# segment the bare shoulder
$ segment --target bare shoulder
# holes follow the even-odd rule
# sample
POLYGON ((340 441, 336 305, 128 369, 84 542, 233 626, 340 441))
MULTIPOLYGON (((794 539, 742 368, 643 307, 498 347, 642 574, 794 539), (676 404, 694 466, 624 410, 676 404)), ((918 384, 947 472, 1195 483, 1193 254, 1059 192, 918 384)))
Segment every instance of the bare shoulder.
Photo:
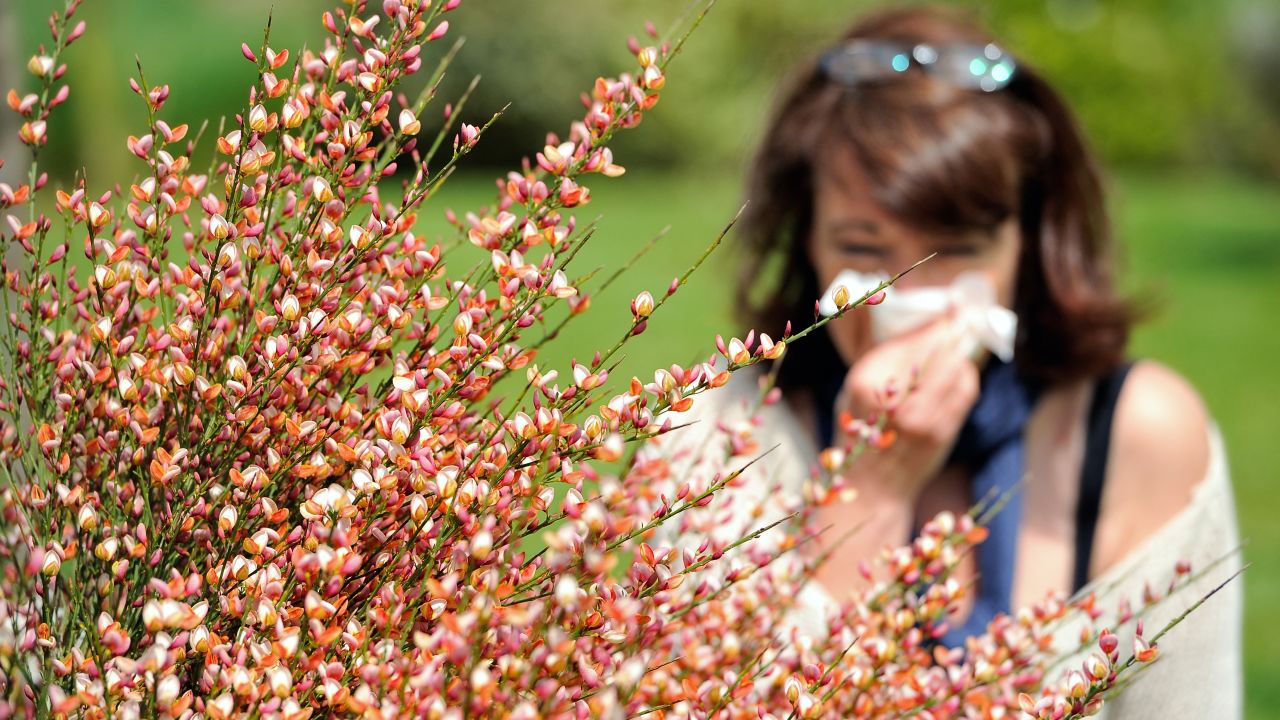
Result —
POLYGON ((1110 567, 1189 505, 1195 488, 1205 477, 1210 460, 1209 417, 1201 398, 1189 382, 1172 370, 1155 362, 1143 361, 1134 366, 1123 387, 1116 407, 1108 465, 1092 568, 1094 576, 1110 567))

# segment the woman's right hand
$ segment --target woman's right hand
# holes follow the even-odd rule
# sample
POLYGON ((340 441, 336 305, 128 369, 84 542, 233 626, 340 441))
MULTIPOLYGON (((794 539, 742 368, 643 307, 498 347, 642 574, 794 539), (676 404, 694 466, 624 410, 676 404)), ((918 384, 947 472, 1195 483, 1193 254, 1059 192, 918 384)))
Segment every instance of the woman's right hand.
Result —
POLYGON ((865 580, 853 569, 888 543, 896 546, 911 536, 917 503, 923 489, 938 474, 978 394, 979 373, 949 316, 910 332, 883 342, 863 353, 849 371, 836 402, 837 413, 848 412, 854 417, 866 419, 880 412, 890 412, 886 430, 894 432, 895 440, 884 449, 867 448, 844 471, 845 478, 858 495, 851 508, 839 502, 819 505, 812 519, 822 539, 805 552, 816 554, 827 549, 832 556, 815 571, 815 579, 836 598, 847 598, 849 593, 865 586, 865 580), (897 389, 888 398, 885 391, 890 385, 897 389))
POLYGON ((905 334, 882 342, 865 352, 850 369, 836 403, 837 412, 846 411, 856 418, 869 418, 888 411, 889 415, 885 429, 894 433, 894 441, 883 449, 870 448, 861 454, 847 471, 847 478, 864 499, 879 498, 912 507, 924 487, 940 470, 971 408, 977 400, 979 389, 979 369, 968 353, 952 317, 946 316, 905 334))

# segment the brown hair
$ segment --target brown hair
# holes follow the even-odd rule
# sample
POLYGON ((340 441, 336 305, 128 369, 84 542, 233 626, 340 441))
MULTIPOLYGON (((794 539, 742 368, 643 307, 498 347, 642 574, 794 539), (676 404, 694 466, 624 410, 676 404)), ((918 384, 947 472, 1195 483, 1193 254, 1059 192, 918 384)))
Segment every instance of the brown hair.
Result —
MULTIPOLYGON (((1051 383, 1102 375, 1122 360, 1134 312, 1113 287, 1110 233, 1099 170, 1065 101, 1021 59, 1009 85, 991 93, 948 85, 914 69, 890 80, 846 86, 825 77, 816 60, 805 63, 785 87, 756 157, 747 190, 748 205, 740 230, 747 246, 737 297, 747 322, 763 331, 778 333, 788 320, 800 328, 814 320, 814 302, 821 292, 805 248, 812 223, 815 171, 836 146, 849 149, 871 183, 874 200, 891 213, 917 226, 960 230, 993 227, 1016 214, 1022 238, 1014 308, 1020 319, 1015 360, 1025 374, 1051 383), (775 261, 781 260, 780 274, 762 302, 753 302, 752 289, 775 261)), ((873 39, 915 44, 990 43, 992 38, 962 15, 934 8, 893 9, 866 17, 844 34, 844 40, 873 39)), ((820 332, 790 348, 778 380, 783 387, 807 384, 841 364, 826 332, 820 332)))

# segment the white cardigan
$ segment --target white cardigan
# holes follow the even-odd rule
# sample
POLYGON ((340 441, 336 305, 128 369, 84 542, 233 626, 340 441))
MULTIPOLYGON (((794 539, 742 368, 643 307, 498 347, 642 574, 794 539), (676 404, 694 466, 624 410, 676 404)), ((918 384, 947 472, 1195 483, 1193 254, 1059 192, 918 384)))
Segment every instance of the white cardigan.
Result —
MULTIPOLYGON (((1137 674, 1121 695, 1107 701, 1099 717, 1234 720, 1242 716, 1242 585, 1239 577, 1220 590, 1160 641, 1160 659, 1137 674)), ((1190 560, 1194 573, 1225 557, 1214 569, 1151 609, 1144 617, 1144 635, 1149 638, 1241 567, 1239 556, 1231 556, 1239 547, 1235 508, 1222 439, 1216 426, 1212 426, 1210 467, 1204 480, 1195 488, 1193 501, 1162 528, 1084 590, 1098 592, 1099 607, 1113 610, 1122 596, 1138 609, 1146 583, 1159 592, 1167 588, 1177 561, 1190 560)), ((745 483, 700 512, 714 512, 717 520, 709 534, 730 541, 793 512, 817 457, 817 447, 785 401, 761 408, 753 435, 764 455, 742 478, 745 483)), ((758 396, 754 373, 738 373, 727 385, 699 396, 690 411, 672 416, 675 424, 696 423, 663 437, 660 451, 672 462, 672 479, 704 486, 715 472, 724 470, 722 453, 706 447, 709 436, 721 448, 722 433, 713 432, 714 424, 745 423, 758 396)), ((838 606, 835 600, 816 582, 803 586, 787 622, 812 638, 825 634, 827 615, 838 606)), ((1078 652, 1079 620, 1055 634, 1057 651, 1070 656, 1054 673, 1078 667, 1088 651, 1078 652)), ((674 520, 659 527, 658 542, 688 541, 690 531, 677 531, 674 520)), ((753 546, 771 553, 783 532, 775 528, 754 541, 753 546)), ((1122 662, 1131 651, 1133 627, 1117 628, 1122 662)), ((746 464, 738 459, 729 470, 746 464)))

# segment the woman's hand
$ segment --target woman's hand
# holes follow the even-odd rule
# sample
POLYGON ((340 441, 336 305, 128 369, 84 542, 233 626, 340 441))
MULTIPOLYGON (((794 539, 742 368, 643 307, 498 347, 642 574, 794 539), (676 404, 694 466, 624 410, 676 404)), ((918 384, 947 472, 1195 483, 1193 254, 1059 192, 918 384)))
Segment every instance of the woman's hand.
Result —
POLYGON ((859 418, 869 418, 883 412, 890 413, 885 429, 897 436, 888 448, 868 450, 855 460, 847 476, 864 499, 882 498, 913 506, 923 487, 939 472, 979 392, 979 373, 951 316, 946 316, 904 335, 882 342, 863 354, 849 371, 835 407, 859 418))
POLYGON ((895 433, 896 439, 887 448, 865 450, 843 473, 858 495, 852 507, 834 503, 820 505, 811 519, 822 538, 805 552, 815 555, 827 550, 832 553, 828 561, 817 568, 814 578, 835 597, 842 599, 867 584, 854 568, 888 544, 896 546, 911 536, 917 501, 923 488, 938 474, 979 392, 979 372, 949 315, 911 332, 879 344, 864 353, 849 371, 836 403, 837 412, 865 419, 879 412, 890 412, 886 430, 895 433))

